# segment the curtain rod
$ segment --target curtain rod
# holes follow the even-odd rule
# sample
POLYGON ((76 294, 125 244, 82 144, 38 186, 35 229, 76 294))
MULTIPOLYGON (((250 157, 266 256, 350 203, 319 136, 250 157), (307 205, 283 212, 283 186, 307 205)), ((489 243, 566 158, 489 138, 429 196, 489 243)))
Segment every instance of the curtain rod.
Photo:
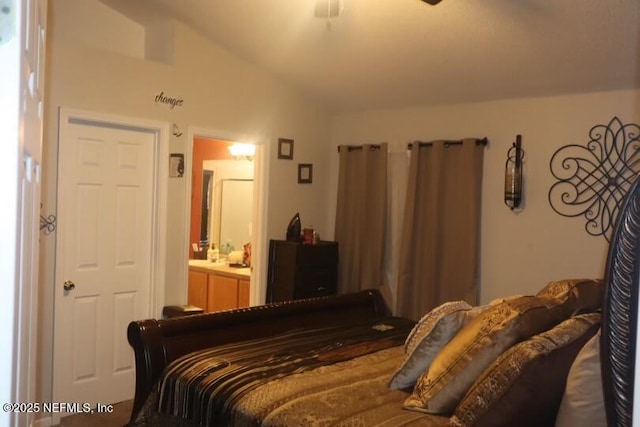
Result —
MULTIPOLYGON (((414 143, 418 143, 420 147, 424 147, 433 146, 433 142, 415 141, 407 144, 407 149, 411 149, 414 143)), ((345 146, 337 146, 338 153, 340 151, 340 147, 346 147, 348 151, 357 151, 363 149, 364 145, 349 145, 345 146)), ((452 145, 461 145, 463 140, 445 140, 444 143, 445 147, 452 145)), ((485 137, 480 139, 476 139, 476 145, 480 145, 485 146, 488 144, 488 139, 489 138, 485 137)), ((382 146, 379 144, 367 144, 371 151, 379 150, 382 146)))
MULTIPOLYGON (((408 143, 407 149, 411 149, 414 143, 418 143, 420 147, 429 147, 433 145, 433 142, 414 141, 413 143, 408 143)), ((445 140, 444 143, 445 148, 451 145, 462 145, 463 141, 461 140, 445 140)), ((488 139, 489 138, 485 137, 481 139, 476 139, 475 144, 485 146, 488 144, 488 139)))
MULTIPOLYGON (((364 146, 362 145, 358 146, 352 145, 343 146, 345 145, 341 146, 338 146, 337 149, 339 153, 341 147, 346 147, 348 152, 362 150, 364 146)), ((368 145, 370 150, 373 151, 379 150, 382 146, 379 144, 366 144, 368 145)))

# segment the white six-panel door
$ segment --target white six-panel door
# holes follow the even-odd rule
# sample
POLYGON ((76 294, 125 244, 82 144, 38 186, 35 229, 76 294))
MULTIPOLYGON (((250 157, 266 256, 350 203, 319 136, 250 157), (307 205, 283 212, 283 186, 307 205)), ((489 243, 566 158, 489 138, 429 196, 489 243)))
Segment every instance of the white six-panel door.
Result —
POLYGON ((135 374, 133 353, 126 339, 126 327, 130 321, 150 317, 150 292, 152 276, 152 253, 154 173, 154 135, 146 132, 110 126, 74 122, 60 125, 64 128, 59 144, 58 219, 56 253, 55 325, 54 340, 54 397, 55 401, 106 404, 131 399, 134 393, 135 374))

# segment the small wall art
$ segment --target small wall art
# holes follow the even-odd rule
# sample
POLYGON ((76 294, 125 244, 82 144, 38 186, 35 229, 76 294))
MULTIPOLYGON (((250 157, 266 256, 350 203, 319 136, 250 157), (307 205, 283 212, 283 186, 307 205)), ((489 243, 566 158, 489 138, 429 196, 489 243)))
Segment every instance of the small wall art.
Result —
POLYGON ((299 164, 298 167, 298 183, 303 184, 308 184, 312 183, 313 171, 313 165, 311 164, 299 164))
POLYGON ((294 139, 288 139, 280 138, 278 141, 278 159, 285 159, 289 160, 293 159, 294 139))
POLYGON ((171 153, 169 161, 169 177, 183 177, 184 171, 184 154, 180 153, 171 153))

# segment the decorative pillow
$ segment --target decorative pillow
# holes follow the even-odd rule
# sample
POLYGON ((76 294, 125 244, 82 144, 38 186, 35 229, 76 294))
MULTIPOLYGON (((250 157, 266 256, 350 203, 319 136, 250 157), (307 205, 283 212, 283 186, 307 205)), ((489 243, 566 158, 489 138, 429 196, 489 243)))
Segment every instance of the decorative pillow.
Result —
POLYGON ((458 331, 468 320, 480 312, 464 301, 454 301, 445 303, 433 309, 419 320, 406 339, 404 348, 406 356, 402 364, 393 375, 389 383, 390 389, 401 389, 413 386, 421 374, 426 370, 437 353, 458 331))
POLYGON ((578 426, 607 427, 605 412, 600 365, 600 348, 599 344, 600 330, 583 346, 570 369, 565 390, 556 419, 556 427, 571 427, 578 426))
POLYGON ((604 284, 602 279, 566 279, 565 280, 553 281, 549 283, 535 295, 542 299, 552 298, 559 299, 562 303, 567 305, 567 308, 573 312, 588 311, 596 310, 601 308, 604 296, 604 284))
POLYGON ((514 344, 536 334, 547 330, 564 320, 564 311, 556 299, 543 300, 532 296, 526 296, 509 300, 495 305, 484 311, 459 331, 435 357, 429 368, 418 380, 412 394, 405 402, 405 408, 423 412, 439 414, 450 414, 481 373, 503 352, 514 344))
MULTIPOLYGON (((553 425, 571 365, 581 348, 596 332, 600 324, 600 313, 592 313, 575 316, 561 323, 552 329, 515 345, 500 356, 476 381, 455 410, 450 423, 458 427, 527 426, 535 427, 553 425)), ((568 422, 567 427, 594 425, 589 422, 568 422)))
POLYGON ((461 328, 491 306, 507 301, 521 297, 520 295, 496 299, 485 305, 473 307, 464 301, 457 301, 447 302, 435 308, 420 319, 408 336, 405 342, 404 348, 406 356, 402 364, 393 375, 389 383, 390 389, 401 389, 412 387, 423 372, 428 368, 436 354, 440 351, 461 328))

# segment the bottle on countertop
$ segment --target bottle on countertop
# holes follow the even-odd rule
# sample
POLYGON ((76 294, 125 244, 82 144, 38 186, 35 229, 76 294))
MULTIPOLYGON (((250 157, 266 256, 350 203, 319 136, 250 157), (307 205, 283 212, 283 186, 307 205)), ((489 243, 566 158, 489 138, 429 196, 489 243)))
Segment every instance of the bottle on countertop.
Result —
POLYGON ((219 260, 219 250, 216 245, 215 243, 212 243, 210 248, 207 252, 207 259, 211 262, 218 262, 219 260))

